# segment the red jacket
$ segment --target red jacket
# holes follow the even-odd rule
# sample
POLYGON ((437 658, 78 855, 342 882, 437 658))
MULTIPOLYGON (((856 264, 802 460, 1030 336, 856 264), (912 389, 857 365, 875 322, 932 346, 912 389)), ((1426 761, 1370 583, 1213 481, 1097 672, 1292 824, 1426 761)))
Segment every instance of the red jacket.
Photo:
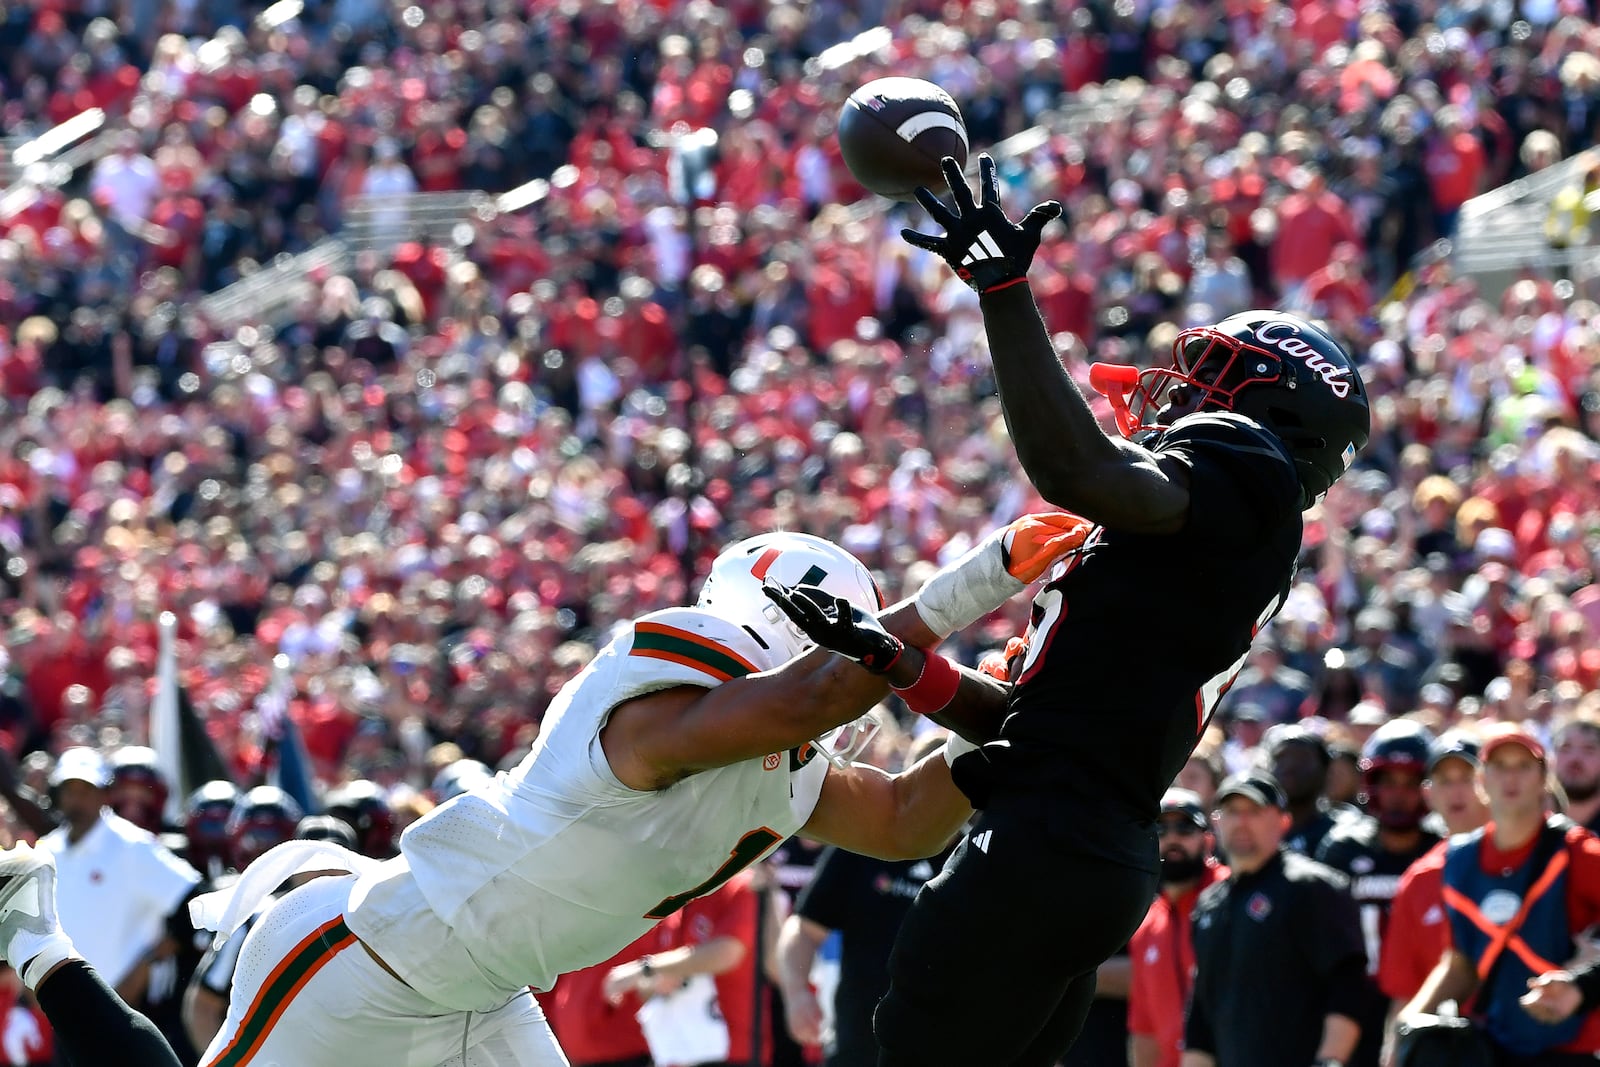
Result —
POLYGON ((1416 861, 1404 872, 1391 905, 1388 925, 1382 941, 1377 979, 1383 994, 1406 1002, 1414 996, 1450 944, 1450 930, 1442 899, 1442 875, 1448 843, 1446 839, 1416 861))
MULTIPOLYGON (((718 1003, 729 1032, 730 1058, 741 1063, 748 1062, 755 1029, 754 1002, 757 986, 755 942, 759 927, 760 894, 752 887, 752 872, 742 871, 713 893, 695 899, 662 923, 661 929, 668 932, 671 947, 696 946, 726 935, 737 939, 747 950, 740 962, 728 972, 716 976, 718 1003)), ((770 1016, 764 1014, 762 1032, 762 1063, 771 1063, 770 1016)))
POLYGON ((639 997, 631 992, 616 1007, 611 1006, 603 994, 604 980, 612 968, 662 950, 665 941, 662 929, 658 925, 603 963, 561 976, 552 990, 539 998, 558 1041, 574 1067, 611 1062, 648 1055, 648 1046, 635 1016, 640 1007, 639 997))
POLYGON ((1162 1052, 1158 1067, 1179 1067, 1185 1016, 1194 982, 1195 962, 1189 921, 1196 899, 1205 887, 1228 876, 1228 869, 1212 860, 1195 886, 1173 901, 1164 894, 1158 894, 1129 944, 1130 975, 1128 1033, 1155 1037, 1162 1052))

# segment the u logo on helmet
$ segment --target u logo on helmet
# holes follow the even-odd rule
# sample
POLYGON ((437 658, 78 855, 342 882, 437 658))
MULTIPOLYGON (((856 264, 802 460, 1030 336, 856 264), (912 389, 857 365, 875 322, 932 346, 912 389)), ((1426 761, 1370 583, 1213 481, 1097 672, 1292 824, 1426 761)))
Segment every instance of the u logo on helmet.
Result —
POLYGON ((1255 332, 1257 339, 1271 345, 1285 354, 1301 361, 1337 396, 1342 399, 1349 396, 1351 388, 1348 368, 1338 366, 1321 354, 1307 341, 1299 335, 1299 329, 1294 323, 1285 321, 1273 321, 1260 326, 1255 332))

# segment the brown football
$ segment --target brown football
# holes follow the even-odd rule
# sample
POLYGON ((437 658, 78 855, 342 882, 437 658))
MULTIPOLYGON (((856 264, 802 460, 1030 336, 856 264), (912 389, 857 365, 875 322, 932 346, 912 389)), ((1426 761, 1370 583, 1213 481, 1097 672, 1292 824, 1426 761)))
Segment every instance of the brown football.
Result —
POLYGON ((850 95, 839 116, 838 136, 843 159, 857 181, 870 190, 891 199, 914 202, 913 191, 920 184, 940 195, 947 188, 939 164, 943 156, 952 156, 964 167, 968 156, 967 131, 956 103, 942 88, 926 80, 903 77, 889 77, 866 83, 850 95))

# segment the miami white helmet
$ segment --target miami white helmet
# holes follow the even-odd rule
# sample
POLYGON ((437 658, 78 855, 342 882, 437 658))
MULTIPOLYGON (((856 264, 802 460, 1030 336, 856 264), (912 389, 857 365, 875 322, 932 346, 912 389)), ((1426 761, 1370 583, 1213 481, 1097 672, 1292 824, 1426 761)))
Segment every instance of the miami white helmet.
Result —
POLYGON ((771 654, 763 669, 773 669, 814 645, 761 591, 768 580, 787 586, 811 585, 845 599, 864 612, 875 613, 883 607, 882 598, 867 568, 846 550, 818 536, 791 532, 775 532, 748 538, 725 549, 714 561, 695 606, 738 624, 771 654))
MULTIPOLYGON (((843 548, 825 539, 807 534, 783 531, 754 536, 729 546, 714 561, 695 606, 743 627, 768 654, 761 667, 770 671, 813 647, 814 642, 789 620, 761 590, 768 580, 790 587, 809 584, 844 599, 862 612, 875 613, 884 608, 884 600, 867 567, 843 548)), ((879 717, 872 713, 814 742, 830 762, 840 766, 865 748, 876 728, 879 717)))

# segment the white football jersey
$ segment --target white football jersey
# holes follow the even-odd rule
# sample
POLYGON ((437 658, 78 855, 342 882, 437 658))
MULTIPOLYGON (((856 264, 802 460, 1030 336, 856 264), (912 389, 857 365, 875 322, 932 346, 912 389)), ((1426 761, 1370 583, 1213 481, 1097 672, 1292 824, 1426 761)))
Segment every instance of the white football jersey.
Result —
POLYGON ((626 628, 555 698, 531 752, 517 767, 433 810, 401 836, 401 853, 412 885, 396 885, 395 870, 364 879, 373 884, 352 896, 351 927, 365 939, 364 926, 378 939, 373 948, 421 991, 460 1004, 469 982, 506 993, 527 985, 548 990, 558 975, 602 962, 694 897, 709 893, 801 828, 817 803, 829 763, 812 745, 694 774, 661 791, 636 792, 616 779, 598 737, 613 708, 630 699, 680 684, 708 687, 779 665, 748 631, 698 609, 677 608, 647 615, 626 628), (450 930, 448 950, 439 938, 407 937, 397 914, 391 924, 361 911, 384 910, 383 894, 421 899, 450 930), (458 950, 470 956, 471 966, 439 959, 458 950), (435 987, 450 984, 449 1000, 435 987))

